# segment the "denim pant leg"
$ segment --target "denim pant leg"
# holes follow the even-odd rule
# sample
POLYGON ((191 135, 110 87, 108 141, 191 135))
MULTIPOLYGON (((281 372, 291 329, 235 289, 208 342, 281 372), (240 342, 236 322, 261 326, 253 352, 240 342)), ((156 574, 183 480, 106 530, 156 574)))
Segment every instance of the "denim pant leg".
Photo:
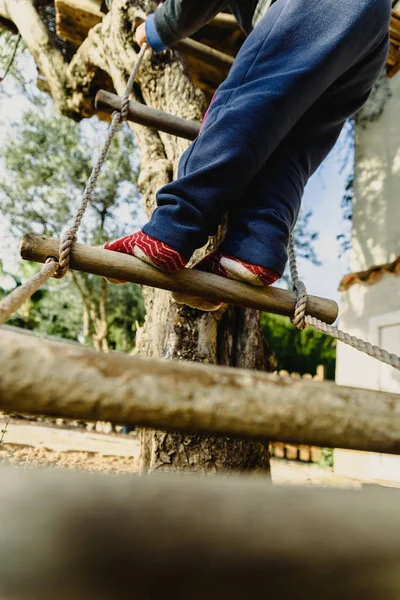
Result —
MULTIPOLYGON (((244 196, 245 190, 264 167, 271 156, 295 126, 328 89, 351 68, 357 76, 357 65, 364 60, 368 61, 376 48, 387 41, 391 4, 390 0, 277 0, 244 43, 226 81, 220 86, 201 134, 184 154, 180 162, 177 180, 162 188, 157 195, 157 208, 148 224, 143 228, 144 232, 170 245, 188 258, 195 249, 205 244, 209 235, 215 234, 225 211, 235 206, 244 196)), ((320 123, 323 128, 336 124, 337 115, 327 106, 320 123)), ((374 66, 371 71, 370 84, 376 75, 374 66)), ((360 87, 359 96, 365 97, 365 88, 360 87)), ((347 100, 347 88, 343 87, 344 101, 347 100)), ((353 86, 349 84, 352 102, 353 98, 353 86)))
POLYGON ((290 149, 278 148, 263 168, 246 189, 240 202, 228 212, 227 232, 225 238, 220 247, 221 253, 273 270, 281 276, 284 270, 287 258, 287 250, 289 234, 297 218, 307 178, 296 159, 296 153, 290 149))
POLYGON ((261 171, 246 188, 239 203, 229 213, 227 235, 221 246, 221 250, 226 254, 273 270, 282 276, 287 260, 287 251, 289 236, 295 225, 300 208, 301 201, 306 183, 333 147, 349 114, 356 112, 367 98, 370 89, 382 69, 386 59, 387 44, 385 39, 374 53, 344 75, 329 89, 301 119, 269 159, 261 171))

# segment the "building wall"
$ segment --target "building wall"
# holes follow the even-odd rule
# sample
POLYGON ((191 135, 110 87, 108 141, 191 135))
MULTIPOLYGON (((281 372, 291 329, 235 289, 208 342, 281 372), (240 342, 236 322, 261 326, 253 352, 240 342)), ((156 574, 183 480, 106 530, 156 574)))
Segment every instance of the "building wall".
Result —
MULTIPOLYGON (((339 327, 344 330, 373 344, 382 346, 390 352, 400 355, 400 275, 385 274, 382 279, 373 285, 357 284, 341 295, 339 327)), ((400 393, 400 372, 340 342, 337 351, 336 382, 340 385, 346 385, 372 389, 378 389, 400 393)))
MULTIPOLYGON (((366 270, 373 266, 393 261, 400 255, 400 74, 392 79, 384 78, 357 119, 356 132, 352 249, 351 254, 351 271, 366 270)), ((400 275, 385 274, 382 279, 372 285, 356 284, 341 294, 339 327, 372 343, 385 342, 391 345, 390 351, 400 355, 400 339, 397 348, 396 311, 400 311, 400 275), (393 319, 393 328, 389 331, 379 324, 379 319, 388 320, 393 319)), ((373 359, 339 343, 336 376, 337 383, 375 389, 387 388, 392 378, 393 391, 397 391, 397 379, 384 376, 381 365, 373 359)))
POLYGON ((400 237, 399 233, 400 205, 400 74, 389 80, 385 79, 379 92, 374 93, 364 110, 356 129, 354 198, 353 207, 353 231, 351 257, 351 272, 365 270, 374 265, 390 262, 400 255, 400 237), (373 118, 378 113, 382 110, 380 116, 373 118))
MULTIPOLYGON (((353 231, 351 257, 351 272, 366 270, 372 266, 390 262, 400 256, 400 74, 390 80, 384 80, 381 90, 368 104, 356 127, 355 172, 353 214, 353 231)), ((339 327, 349 333, 400 355, 400 275, 385 274, 382 279, 371 285, 356 284, 341 294, 339 327)), ((338 384, 400 393, 400 372, 339 342, 337 353, 336 380, 338 384)), ((361 479, 400 482, 400 457, 374 453, 334 450, 334 469, 336 473, 361 479)))

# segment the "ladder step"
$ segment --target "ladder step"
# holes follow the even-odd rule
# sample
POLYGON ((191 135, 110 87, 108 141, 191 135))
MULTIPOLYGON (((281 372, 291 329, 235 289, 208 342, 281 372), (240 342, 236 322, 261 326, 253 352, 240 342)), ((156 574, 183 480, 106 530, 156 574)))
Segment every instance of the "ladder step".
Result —
MULTIPOLYGON (((152 128, 192 141, 198 136, 200 129, 200 123, 175 116, 160 110, 149 107, 136 101, 130 101, 129 105, 128 120, 138 124, 152 128)), ((95 100, 95 106, 98 111, 109 113, 121 110, 122 100, 119 96, 101 89, 97 94, 95 100)))
MULTIPOLYGON (((181 272, 172 275, 164 273, 129 255, 75 243, 72 249, 70 267, 73 269, 105 277, 122 280, 172 291, 198 295, 213 301, 219 301, 291 317, 294 312, 296 298, 294 292, 274 287, 259 288, 211 274, 184 268, 181 272)), ((49 256, 59 257, 59 240, 44 236, 25 234, 21 243, 21 255, 23 259, 44 263, 49 256)), ((307 313, 330 324, 336 320, 338 313, 338 307, 335 301, 308 295, 307 313)))
MULTIPOLYGON (((86 347, 46 340, 0 328, 0 409, 5 411, 85 420, 99 420, 201 435, 218 435, 263 441, 280 441, 287 445, 304 445, 400 454, 400 395, 377 391, 338 386, 332 383, 286 378, 259 372, 189 362, 132 356, 121 353, 100 353, 86 347)), ((388 595, 382 598, 400 598, 388 595)))

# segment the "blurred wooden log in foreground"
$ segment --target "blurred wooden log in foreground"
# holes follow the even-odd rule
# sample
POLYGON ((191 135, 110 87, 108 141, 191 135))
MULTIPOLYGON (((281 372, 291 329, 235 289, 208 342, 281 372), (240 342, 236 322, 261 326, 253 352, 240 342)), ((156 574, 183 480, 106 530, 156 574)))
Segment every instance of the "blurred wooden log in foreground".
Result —
POLYGON ((229 436, 243 439, 266 440, 335 448, 346 448, 400 454, 400 395, 339 386, 332 383, 280 377, 258 372, 191 363, 130 356, 116 353, 104 354, 80 346, 50 341, 0 328, 0 409, 10 412, 40 414, 77 419, 109 421, 191 433, 229 436))
POLYGON ((396 490, 371 490, 362 492, 270 486, 261 478, 200 479, 192 477, 114 477, 52 471, 4 468, 0 469, 0 597, 5 600, 114 600, 118 598, 145 600, 167 597, 182 600, 268 598, 380 600, 400 598, 400 493, 396 490))

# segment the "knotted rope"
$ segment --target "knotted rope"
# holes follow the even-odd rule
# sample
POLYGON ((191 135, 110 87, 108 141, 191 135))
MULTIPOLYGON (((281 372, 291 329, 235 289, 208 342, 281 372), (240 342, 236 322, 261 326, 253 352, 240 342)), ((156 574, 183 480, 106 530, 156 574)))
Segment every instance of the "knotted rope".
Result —
POLYGON ((122 99, 121 111, 114 111, 112 115, 112 120, 109 128, 102 148, 96 161, 84 191, 78 208, 74 217, 72 227, 61 236, 58 263, 58 269, 55 278, 61 278, 65 276, 69 267, 71 250, 73 245, 77 239, 77 233, 81 225, 84 214, 89 203, 98 178, 107 156, 111 143, 120 124, 127 119, 129 108, 129 97, 142 62, 148 45, 145 42, 142 46, 131 74, 128 80, 122 99))
POLYGON ((294 315, 291 321, 299 330, 304 329, 308 326, 312 326, 316 330, 329 335, 350 346, 375 358, 380 361, 400 370, 400 357, 365 341, 340 330, 316 318, 306 314, 307 298, 307 293, 305 285, 300 279, 297 268, 297 261, 294 246, 294 237, 291 233, 288 247, 290 272, 292 281, 292 287, 296 294, 296 302, 294 315))
POLYGON ((55 275, 58 269, 58 265, 52 258, 44 264, 38 272, 22 285, 17 287, 14 291, 7 295, 0 303, 0 324, 6 321, 13 313, 17 311, 24 302, 28 299, 49 279, 55 275))

